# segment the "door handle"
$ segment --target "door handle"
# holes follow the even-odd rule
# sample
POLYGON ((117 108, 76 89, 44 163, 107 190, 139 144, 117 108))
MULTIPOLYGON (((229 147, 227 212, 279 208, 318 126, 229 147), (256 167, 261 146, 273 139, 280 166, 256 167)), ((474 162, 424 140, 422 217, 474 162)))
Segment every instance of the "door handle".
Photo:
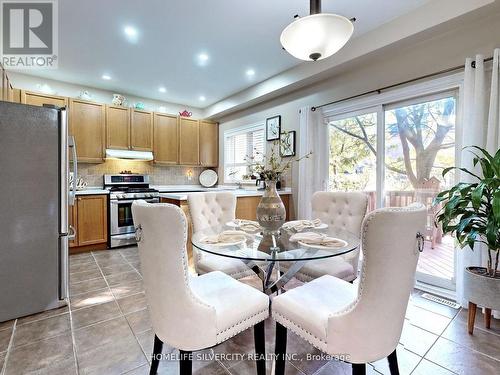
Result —
POLYGON ((68 235, 68 240, 72 241, 73 240, 76 238, 76 232, 75 228, 71 225, 69 225, 69 229, 70 231, 68 235))

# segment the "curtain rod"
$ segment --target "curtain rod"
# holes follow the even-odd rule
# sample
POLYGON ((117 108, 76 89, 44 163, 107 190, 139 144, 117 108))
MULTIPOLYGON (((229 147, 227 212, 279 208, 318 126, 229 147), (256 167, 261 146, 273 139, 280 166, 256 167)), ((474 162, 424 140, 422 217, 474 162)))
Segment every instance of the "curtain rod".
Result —
MULTIPOLYGON (((311 107, 311 111, 315 111, 316 109, 346 101, 361 97, 366 95, 373 94, 380 94, 382 91, 394 88, 399 86, 404 85, 418 81, 424 79, 431 78, 435 76, 444 74, 452 72, 461 69, 465 69, 465 65, 466 64, 454 67, 445 69, 437 72, 425 75, 395 84, 389 85, 378 89, 372 90, 366 92, 330 102, 317 106, 311 107)), ((485 63, 493 60, 493 56, 485 59, 484 60, 485 63)), ((471 65, 474 69, 476 66, 476 62, 472 61, 471 65)))

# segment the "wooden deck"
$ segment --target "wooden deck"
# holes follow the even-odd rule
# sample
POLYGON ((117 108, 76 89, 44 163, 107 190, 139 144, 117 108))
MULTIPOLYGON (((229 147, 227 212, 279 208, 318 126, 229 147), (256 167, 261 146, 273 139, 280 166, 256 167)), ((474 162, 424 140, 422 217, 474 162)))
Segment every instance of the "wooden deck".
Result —
POLYGON ((425 242, 425 247, 423 252, 420 256, 417 268, 417 272, 420 272, 448 280, 452 280, 454 276, 454 255, 455 251, 454 246, 454 239, 449 236, 444 236, 441 243, 436 243, 434 249, 431 248, 431 243, 428 241, 425 242))

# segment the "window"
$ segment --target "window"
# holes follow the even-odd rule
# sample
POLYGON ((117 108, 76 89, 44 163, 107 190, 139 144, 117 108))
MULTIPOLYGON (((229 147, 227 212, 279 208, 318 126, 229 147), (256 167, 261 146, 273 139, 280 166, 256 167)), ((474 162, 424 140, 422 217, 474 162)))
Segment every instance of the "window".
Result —
POLYGON ((261 161, 265 151, 265 124, 257 124, 259 125, 247 126, 242 128, 227 130, 224 134, 224 182, 235 182, 242 181, 244 176, 250 174, 249 163, 246 157, 251 156, 255 157, 255 161, 261 161))

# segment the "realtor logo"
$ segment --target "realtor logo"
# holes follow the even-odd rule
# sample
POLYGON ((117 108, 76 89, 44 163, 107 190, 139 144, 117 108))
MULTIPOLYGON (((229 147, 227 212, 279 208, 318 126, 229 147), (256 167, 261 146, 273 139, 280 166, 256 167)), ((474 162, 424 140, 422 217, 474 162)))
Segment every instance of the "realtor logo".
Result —
POLYGON ((57 0, 0 0, 1 8, 1 18, 2 25, 1 30, 2 34, 1 41, 2 65, 8 69, 26 69, 57 68, 57 21, 57 0))

